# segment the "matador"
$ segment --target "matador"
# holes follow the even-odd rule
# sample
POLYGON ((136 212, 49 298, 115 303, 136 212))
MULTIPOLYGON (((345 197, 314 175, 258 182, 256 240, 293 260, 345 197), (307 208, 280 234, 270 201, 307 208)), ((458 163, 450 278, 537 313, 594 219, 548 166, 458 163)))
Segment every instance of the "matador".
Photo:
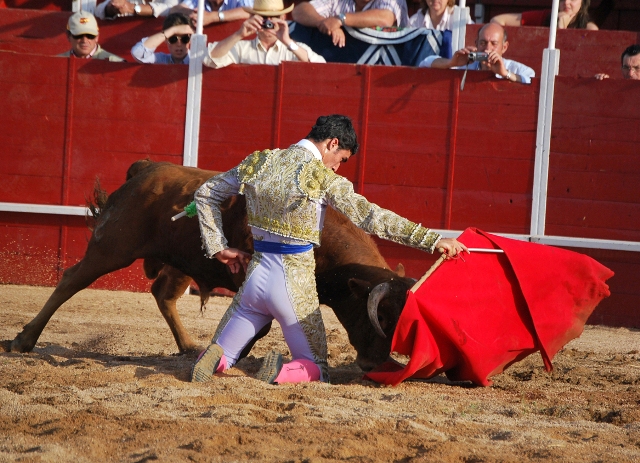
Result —
POLYGON ((437 247, 453 255, 467 249, 462 243, 441 235, 374 204, 355 192, 351 182, 336 173, 338 167, 358 151, 357 138, 350 119, 343 115, 320 116, 306 138, 286 149, 255 151, 234 168, 210 179, 197 190, 195 197, 203 245, 208 257, 217 259, 229 266, 234 273, 245 267, 247 277, 220 322, 211 343, 194 364, 191 376, 192 382, 210 381, 214 374, 233 366, 246 346, 263 327, 274 319, 279 322, 293 361, 284 364, 281 353, 273 350, 266 356, 257 377, 269 383, 292 383, 312 381, 329 381, 326 338, 316 290, 313 246, 320 246, 325 209, 328 205, 341 212, 360 228, 381 238, 430 252, 437 247), (223 231, 220 205, 229 197, 238 194, 245 195, 248 220, 254 243, 253 256, 228 246, 223 231))

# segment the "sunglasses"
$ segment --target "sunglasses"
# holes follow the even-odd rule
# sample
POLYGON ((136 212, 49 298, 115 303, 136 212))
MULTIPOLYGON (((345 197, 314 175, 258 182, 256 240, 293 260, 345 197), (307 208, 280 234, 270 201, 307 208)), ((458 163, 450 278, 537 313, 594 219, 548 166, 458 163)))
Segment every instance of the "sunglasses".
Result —
POLYGON ((72 36, 75 40, 79 40, 83 38, 86 38, 90 40, 94 40, 97 36, 92 34, 80 34, 78 35, 72 35, 72 36))
POLYGON ((190 42, 190 35, 186 35, 179 37, 174 35, 170 37, 166 40, 171 44, 173 44, 177 43, 178 39, 179 38, 182 43, 186 44, 190 42))

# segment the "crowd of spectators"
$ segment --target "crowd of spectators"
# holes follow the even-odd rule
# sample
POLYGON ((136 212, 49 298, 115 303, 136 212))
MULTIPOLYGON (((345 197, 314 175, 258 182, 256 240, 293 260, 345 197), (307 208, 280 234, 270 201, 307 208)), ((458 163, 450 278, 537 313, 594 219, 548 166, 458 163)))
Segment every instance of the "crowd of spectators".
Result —
MULTIPOLYGON (((345 26, 353 28, 423 28, 444 31, 453 29, 455 0, 421 0, 418 10, 409 18, 406 0, 309 0, 285 8, 282 0, 204 0, 203 27, 214 23, 242 20, 240 28, 224 40, 209 44, 204 65, 216 68, 238 63, 276 65, 283 61, 326 62, 307 45, 293 41, 289 34, 289 24, 285 18, 288 13, 297 24, 313 28, 330 37, 333 45, 344 48, 346 41, 345 26)), ((124 59, 102 49, 98 43, 98 25, 96 19, 115 19, 125 16, 165 17, 161 31, 139 41, 131 50, 132 57, 140 63, 189 64, 190 36, 195 33, 197 22, 197 0, 108 0, 98 4, 94 15, 84 12, 73 13, 68 22, 67 35, 71 47, 69 51, 60 55, 116 61, 124 59), (155 51, 164 44, 170 53, 155 51)), ((550 26, 551 9, 501 14, 495 16, 479 30, 475 46, 467 46, 455 52, 451 58, 430 56, 420 62, 419 67, 492 71, 497 78, 515 82, 530 83, 535 74, 529 66, 503 57, 509 46, 505 26, 550 26)), ((590 0, 559 0, 557 28, 599 29, 589 18, 590 0)), ((640 45, 631 45, 622 52, 621 61, 622 78, 640 81, 640 45)), ((601 80, 611 77, 605 73, 597 73, 595 78, 601 80)), ((471 18, 467 17, 466 24, 473 24, 471 18)))

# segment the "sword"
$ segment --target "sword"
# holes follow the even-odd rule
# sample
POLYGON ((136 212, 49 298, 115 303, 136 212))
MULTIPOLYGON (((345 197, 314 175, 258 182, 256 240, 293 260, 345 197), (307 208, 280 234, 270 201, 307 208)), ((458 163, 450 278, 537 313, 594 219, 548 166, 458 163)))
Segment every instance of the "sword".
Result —
POLYGON ((505 252, 501 249, 485 248, 468 248, 469 252, 473 252, 490 253, 503 253, 505 252))

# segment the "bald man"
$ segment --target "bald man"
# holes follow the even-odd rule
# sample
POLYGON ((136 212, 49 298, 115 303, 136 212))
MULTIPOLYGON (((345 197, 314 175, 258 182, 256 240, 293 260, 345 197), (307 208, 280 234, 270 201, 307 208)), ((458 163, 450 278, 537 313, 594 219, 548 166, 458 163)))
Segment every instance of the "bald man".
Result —
POLYGON ((451 59, 442 58, 437 56, 429 56, 419 63, 419 67, 427 67, 443 69, 462 68, 467 64, 469 70, 484 70, 493 72, 497 78, 505 79, 509 81, 530 84, 531 78, 535 77, 535 71, 524 64, 511 60, 503 58, 503 54, 507 51, 509 44, 506 31, 501 25, 494 23, 487 23, 479 30, 476 42, 476 47, 470 46, 455 52, 451 59), (488 55, 486 60, 480 61, 470 61, 471 52, 482 52, 488 55))

